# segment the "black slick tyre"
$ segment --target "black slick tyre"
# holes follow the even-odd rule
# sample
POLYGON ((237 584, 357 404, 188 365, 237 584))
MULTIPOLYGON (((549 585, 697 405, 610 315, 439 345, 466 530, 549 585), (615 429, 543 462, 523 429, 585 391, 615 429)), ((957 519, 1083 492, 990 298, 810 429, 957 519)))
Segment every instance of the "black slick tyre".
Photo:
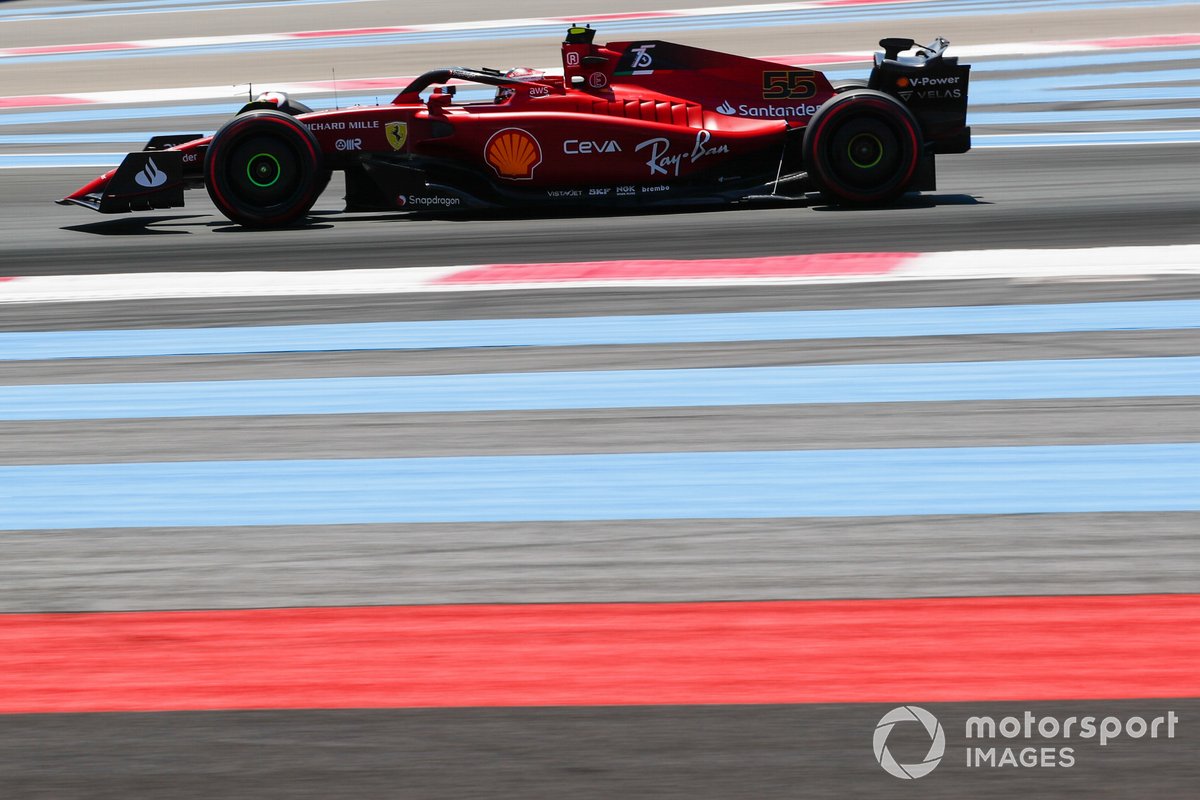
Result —
POLYGON ((846 80, 835 81, 831 82, 833 89, 839 94, 856 89, 864 89, 868 88, 868 82, 860 79, 844 79, 846 80))
POLYGON ((214 136, 205 156, 204 171, 208 193, 216 206, 230 220, 249 227, 270 228, 290 225, 307 214, 329 180, 318 144, 306 125, 288 115, 277 111, 261 110, 240 115, 224 125, 214 136))
POLYGON ((825 102, 811 118, 803 140, 803 159, 810 178, 826 200, 836 205, 863 206, 886 204, 903 194, 913 182, 922 154, 922 138, 918 124, 909 110, 893 97, 878 91, 854 88, 836 95, 825 102))

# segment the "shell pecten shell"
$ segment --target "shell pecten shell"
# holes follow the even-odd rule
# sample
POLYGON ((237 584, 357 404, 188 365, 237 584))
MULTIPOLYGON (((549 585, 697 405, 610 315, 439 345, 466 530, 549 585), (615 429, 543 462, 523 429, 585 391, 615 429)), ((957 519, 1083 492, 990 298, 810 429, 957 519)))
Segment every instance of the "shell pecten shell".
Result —
POLYGON ((534 169, 542 162, 542 153, 541 146, 533 135, 524 130, 515 128, 508 128, 498 131, 490 137, 485 147, 485 160, 496 172, 499 177, 514 180, 528 180, 532 178, 534 169))

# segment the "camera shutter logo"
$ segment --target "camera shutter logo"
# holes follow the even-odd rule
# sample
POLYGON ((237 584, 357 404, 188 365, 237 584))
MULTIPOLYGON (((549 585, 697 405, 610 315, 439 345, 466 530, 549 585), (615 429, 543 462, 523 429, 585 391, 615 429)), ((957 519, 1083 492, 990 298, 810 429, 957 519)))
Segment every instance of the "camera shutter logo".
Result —
POLYGON ((908 780, 922 777, 930 773, 940 763, 945 751, 945 735, 942 727, 935 716, 926 710, 916 706, 901 706, 891 710, 882 717, 876 727, 873 738, 874 754, 881 767, 895 777, 908 780), (923 761, 912 764, 901 764, 896 761, 887 747, 887 740, 894 726, 901 722, 919 722, 929 735, 931 742, 929 749, 923 761))

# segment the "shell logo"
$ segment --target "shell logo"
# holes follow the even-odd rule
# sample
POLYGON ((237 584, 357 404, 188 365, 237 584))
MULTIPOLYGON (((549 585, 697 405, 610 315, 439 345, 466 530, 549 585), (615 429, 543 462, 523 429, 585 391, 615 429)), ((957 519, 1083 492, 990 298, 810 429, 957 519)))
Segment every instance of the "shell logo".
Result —
POLYGON ((505 128, 493 134, 486 143, 484 150, 486 162, 494 169, 499 177, 514 180, 528 180, 532 179, 534 169, 542 162, 542 149, 537 140, 525 130, 514 128, 505 128))

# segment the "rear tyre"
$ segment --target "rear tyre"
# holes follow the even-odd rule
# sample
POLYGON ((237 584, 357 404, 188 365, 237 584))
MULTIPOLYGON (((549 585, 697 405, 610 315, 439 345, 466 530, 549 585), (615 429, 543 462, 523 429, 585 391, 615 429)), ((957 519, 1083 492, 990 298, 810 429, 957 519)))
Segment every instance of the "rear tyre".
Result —
POLYGON ((303 123, 286 114, 263 109, 235 117, 216 133, 207 151, 204 168, 208 192, 215 205, 228 219, 249 227, 270 228, 290 225, 308 213, 329 180, 316 139, 303 123))
POLYGON ((889 95, 868 89, 851 89, 826 101, 811 119, 803 140, 804 163, 811 179, 827 202, 839 205, 858 206, 884 204, 903 194, 914 180, 922 151, 921 135, 916 120, 906 107, 889 95))
POLYGON ((860 79, 845 79, 847 80, 833 81, 831 84, 836 93, 841 94, 854 89, 864 89, 868 88, 868 82, 860 79))

